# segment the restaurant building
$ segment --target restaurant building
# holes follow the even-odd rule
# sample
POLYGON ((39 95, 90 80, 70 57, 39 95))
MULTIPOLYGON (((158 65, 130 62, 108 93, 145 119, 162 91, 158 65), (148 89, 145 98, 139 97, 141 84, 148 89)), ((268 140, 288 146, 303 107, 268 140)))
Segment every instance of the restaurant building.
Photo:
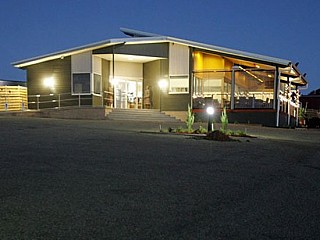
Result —
POLYGON ((226 107, 230 122, 249 123, 254 123, 272 126, 293 126, 297 123, 299 106, 299 87, 307 85, 307 81, 295 64, 288 60, 221 47, 182 39, 128 29, 120 28, 127 37, 111 39, 20 61, 13 63, 15 67, 26 70, 29 96, 29 109, 35 109, 41 107, 59 108, 69 106, 79 106, 86 105, 111 109, 117 108, 138 109, 150 108, 157 109, 172 115, 177 115, 187 111, 189 105, 191 105, 199 120, 203 119, 206 106, 213 105, 217 112, 226 107))

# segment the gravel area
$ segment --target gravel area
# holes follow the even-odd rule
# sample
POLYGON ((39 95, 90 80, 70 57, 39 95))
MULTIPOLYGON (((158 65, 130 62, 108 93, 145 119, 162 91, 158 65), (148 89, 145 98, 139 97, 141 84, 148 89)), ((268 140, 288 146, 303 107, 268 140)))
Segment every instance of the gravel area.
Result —
MULTIPOLYGON (((47 119, 0 116, 0 239, 320 239, 320 129, 279 129, 248 125, 230 125, 230 128, 244 131, 257 138, 236 138, 240 141, 222 142, 195 139, 190 136, 167 134, 153 134, 159 131, 159 123, 47 119)), ((167 124, 162 124, 163 129, 167 128, 167 124)))

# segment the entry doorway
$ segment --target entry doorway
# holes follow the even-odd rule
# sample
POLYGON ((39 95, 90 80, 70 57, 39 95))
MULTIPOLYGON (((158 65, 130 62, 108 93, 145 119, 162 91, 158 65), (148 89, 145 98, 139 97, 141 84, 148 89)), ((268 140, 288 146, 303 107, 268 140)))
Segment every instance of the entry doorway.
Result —
POLYGON ((134 109, 138 109, 142 108, 142 80, 122 79, 118 79, 116 84, 114 88, 115 104, 114 108, 134 109))

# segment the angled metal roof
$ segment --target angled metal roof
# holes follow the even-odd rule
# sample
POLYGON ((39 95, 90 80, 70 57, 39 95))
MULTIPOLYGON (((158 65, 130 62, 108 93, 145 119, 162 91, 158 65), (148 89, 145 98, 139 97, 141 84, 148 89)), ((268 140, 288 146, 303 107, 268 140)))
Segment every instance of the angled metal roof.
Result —
POLYGON ((150 33, 129 29, 125 28, 121 28, 121 31, 125 34, 133 37, 119 38, 106 40, 73 48, 60 51, 23 60, 11 63, 12 65, 18 68, 23 68, 35 64, 55 59, 62 58, 83 52, 88 51, 94 50, 99 48, 111 46, 119 44, 140 44, 144 43, 167 42, 171 42, 178 43, 199 49, 205 50, 210 52, 224 55, 232 57, 237 58, 254 61, 258 61, 262 63, 284 67, 288 66, 292 63, 289 60, 272 57, 233 49, 207 44, 177 38, 150 33))

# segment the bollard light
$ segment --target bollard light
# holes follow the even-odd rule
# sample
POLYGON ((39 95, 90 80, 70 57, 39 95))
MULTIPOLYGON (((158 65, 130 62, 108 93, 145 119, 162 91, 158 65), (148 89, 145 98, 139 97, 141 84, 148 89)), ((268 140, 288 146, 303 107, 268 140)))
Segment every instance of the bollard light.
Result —
POLYGON ((214 113, 214 108, 211 106, 209 106, 209 108, 208 106, 206 110, 208 115, 213 115, 214 113))
POLYGON ((208 130, 207 128, 208 133, 212 132, 213 130, 213 120, 214 108, 212 106, 208 106, 206 109, 206 111, 208 115, 208 130))

